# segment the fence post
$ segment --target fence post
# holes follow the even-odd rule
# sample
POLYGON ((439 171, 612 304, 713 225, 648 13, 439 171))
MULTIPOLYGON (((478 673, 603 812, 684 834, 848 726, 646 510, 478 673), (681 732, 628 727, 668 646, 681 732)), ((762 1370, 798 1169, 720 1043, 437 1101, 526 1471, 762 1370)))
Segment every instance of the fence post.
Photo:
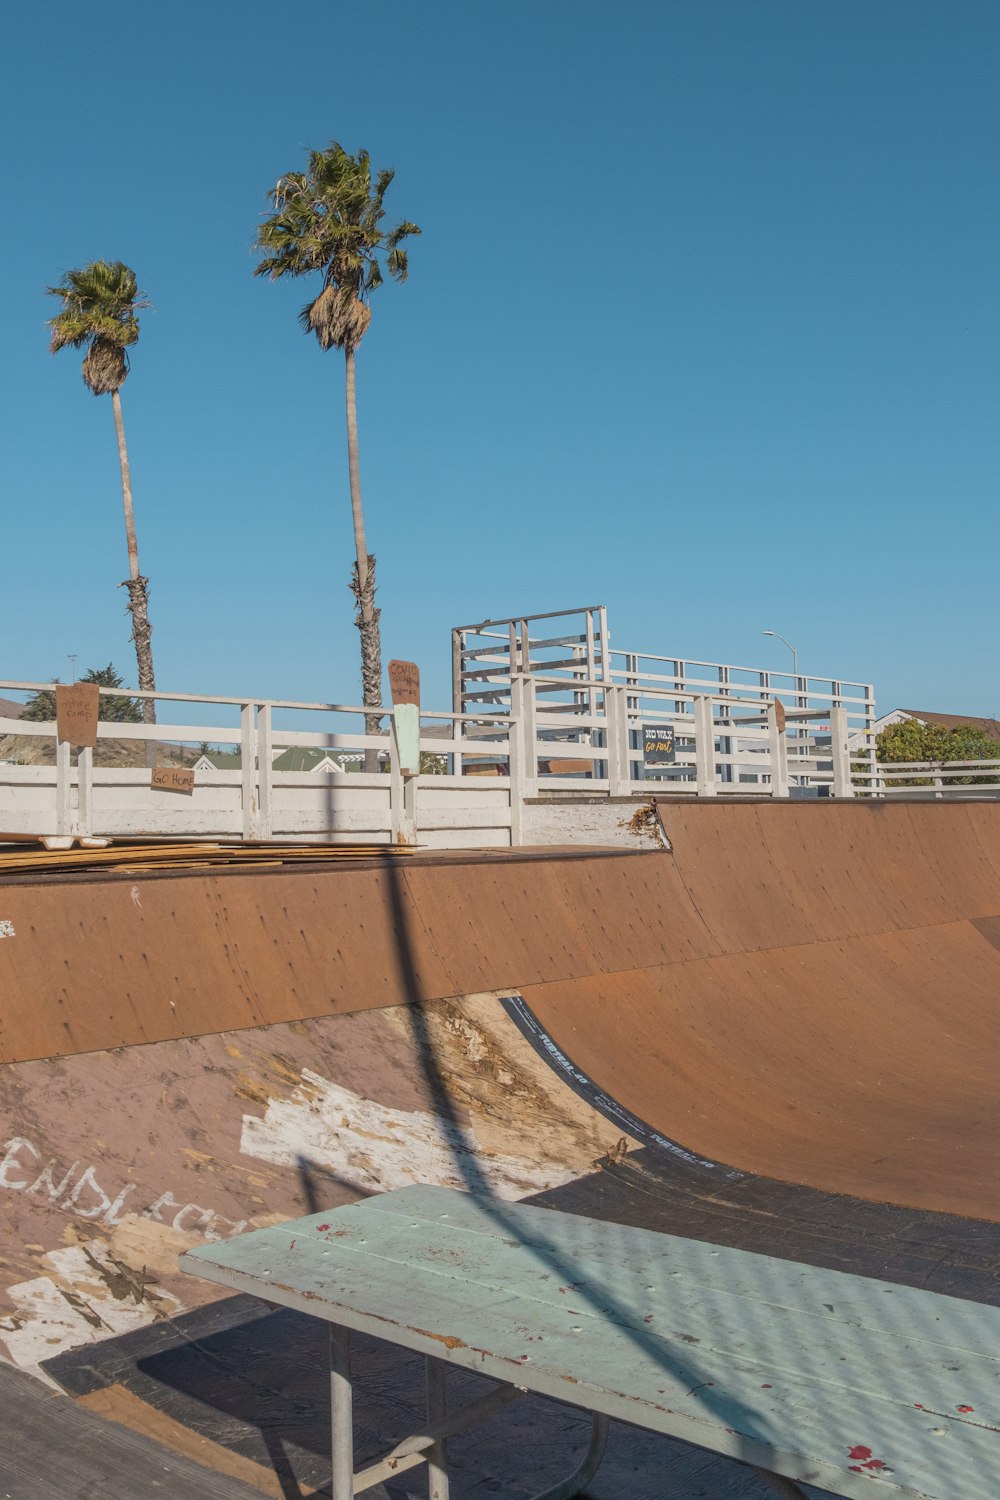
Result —
POLYGON ((607 727, 608 769, 609 775, 609 795, 613 797, 629 797, 631 793, 627 690, 624 686, 604 686, 607 727))
POLYGON ((769 751, 771 766, 771 796, 779 798, 787 798, 789 794, 787 741, 784 726, 784 715, 777 700, 772 700, 767 705, 767 722, 769 751))
POLYGON ((401 767, 396 716, 389 712, 389 736, 390 772, 389 776, 390 798, 390 839, 392 844, 411 845, 417 843, 416 811, 416 776, 404 777, 401 767))
POLYGON ((538 795, 535 705, 535 685, 529 675, 519 674, 511 678, 511 707, 508 750, 510 773, 511 822, 511 842, 514 847, 524 842, 524 800, 538 795))
POLYGON ((849 732, 847 709, 840 705, 831 709, 831 740, 833 771, 833 793, 836 798, 851 798, 855 795, 851 772, 851 758, 848 737, 849 732))
POLYGON ((257 836, 258 824, 256 794, 257 777, 256 763, 255 706, 251 701, 241 704, 241 778, 242 800, 242 835, 245 840, 254 840, 257 836))
POLYGON ((518 739, 521 756, 519 772, 524 797, 529 798, 538 796, 538 768, 537 719, 536 686, 529 674, 520 674, 512 681, 511 688, 512 709, 519 725, 518 739))
POLYGON ((715 749, 714 744, 714 727, 711 698, 706 695, 697 695, 694 699, 696 782, 697 796, 717 796, 715 749))
POLYGON ((93 749, 89 747, 81 747, 78 754, 78 807, 76 825, 76 831, 82 835, 90 835, 93 831, 93 749))
POLYGON ((57 738, 56 749, 56 834, 68 834, 72 831, 70 824, 70 799, 71 749, 70 744, 57 738))
POLYGON ((268 703, 258 704, 257 737, 257 754, 259 801, 258 835, 261 839, 270 840, 273 836, 273 777, 272 773, 273 757, 273 722, 272 705, 268 703))

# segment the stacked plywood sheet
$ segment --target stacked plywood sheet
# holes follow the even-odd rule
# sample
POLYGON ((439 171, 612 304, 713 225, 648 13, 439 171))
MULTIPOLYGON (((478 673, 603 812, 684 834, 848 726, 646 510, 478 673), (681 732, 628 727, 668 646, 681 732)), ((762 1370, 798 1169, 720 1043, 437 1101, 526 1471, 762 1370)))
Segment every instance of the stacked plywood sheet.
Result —
POLYGON ((314 862, 334 862, 376 857, 397 857, 414 851, 406 846, 374 845, 255 843, 228 843, 194 840, 168 842, 64 836, 41 836, 0 833, 0 878, 26 873, 39 874, 108 870, 128 873, 227 866, 259 867, 314 862))

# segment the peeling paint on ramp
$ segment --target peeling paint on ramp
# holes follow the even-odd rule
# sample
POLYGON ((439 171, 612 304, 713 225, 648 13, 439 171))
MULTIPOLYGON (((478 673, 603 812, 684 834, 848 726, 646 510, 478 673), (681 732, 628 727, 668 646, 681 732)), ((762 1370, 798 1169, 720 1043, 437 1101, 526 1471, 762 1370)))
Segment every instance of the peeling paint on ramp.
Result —
POLYGON ((529 1158, 484 1151, 473 1130, 422 1110, 404 1111, 363 1097, 305 1068, 300 1083, 288 1098, 270 1100, 263 1118, 244 1114, 241 1138, 241 1153, 272 1164, 319 1167, 358 1192, 372 1193, 420 1183, 461 1188, 476 1183, 489 1186, 499 1197, 511 1199, 564 1184, 577 1174, 557 1162, 546 1160, 539 1142, 539 1157, 529 1158))

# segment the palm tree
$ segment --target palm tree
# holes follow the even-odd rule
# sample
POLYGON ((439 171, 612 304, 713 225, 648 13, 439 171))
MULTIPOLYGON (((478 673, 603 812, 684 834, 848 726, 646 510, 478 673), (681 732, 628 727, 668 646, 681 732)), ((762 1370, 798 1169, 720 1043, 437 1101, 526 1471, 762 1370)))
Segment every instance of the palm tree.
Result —
MULTIPOLYGON (((129 467, 119 390, 130 370, 127 349, 137 342, 139 334, 138 309, 148 305, 138 294, 135 273, 122 262, 95 261, 80 269, 67 272, 58 286, 47 288, 48 293, 62 299, 62 310, 48 322, 51 332, 50 349, 53 354, 66 347, 87 348, 81 368, 84 382, 94 395, 111 394, 119 456, 130 575, 123 585, 128 591, 140 691, 155 692, 148 604, 148 579, 140 573, 129 467)), ((143 720, 155 724, 155 704, 152 698, 143 700, 143 720)))
MULTIPOLYGON (((253 273, 273 280, 317 272, 323 277, 321 291, 299 314, 304 332, 314 333, 322 349, 343 349, 346 365, 346 409, 350 491, 356 553, 350 586, 357 605, 355 621, 360 633, 364 707, 382 708, 379 610, 374 607, 376 557, 368 551, 360 487, 355 382, 355 353, 371 321, 370 297, 383 281, 379 255, 384 251, 387 272, 399 283, 407 279, 409 262, 401 241, 422 231, 413 222, 403 221, 387 232, 380 225, 384 217, 383 200, 395 174, 389 168, 378 173, 373 186, 369 154, 362 149, 354 157, 334 141, 325 151, 310 151, 307 171, 282 175, 270 195, 274 211, 258 230, 257 246, 263 255, 253 273)), ((381 715, 366 715, 366 733, 377 733, 381 715)), ((366 753, 366 769, 376 769, 374 751, 366 753)))

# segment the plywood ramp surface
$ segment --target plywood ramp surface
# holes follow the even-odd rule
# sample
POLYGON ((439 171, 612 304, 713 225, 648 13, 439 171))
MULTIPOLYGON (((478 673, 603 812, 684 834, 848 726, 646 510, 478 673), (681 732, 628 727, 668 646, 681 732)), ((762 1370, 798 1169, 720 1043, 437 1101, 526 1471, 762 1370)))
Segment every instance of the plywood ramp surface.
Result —
POLYGON ((869 1199, 1000 1221, 1000 942, 1000 804, 661 806, 673 870, 699 920, 708 951, 696 957, 667 951, 652 965, 525 989, 525 998, 556 1042, 610 1094, 659 1131, 697 1153, 755 1173, 869 1199))

